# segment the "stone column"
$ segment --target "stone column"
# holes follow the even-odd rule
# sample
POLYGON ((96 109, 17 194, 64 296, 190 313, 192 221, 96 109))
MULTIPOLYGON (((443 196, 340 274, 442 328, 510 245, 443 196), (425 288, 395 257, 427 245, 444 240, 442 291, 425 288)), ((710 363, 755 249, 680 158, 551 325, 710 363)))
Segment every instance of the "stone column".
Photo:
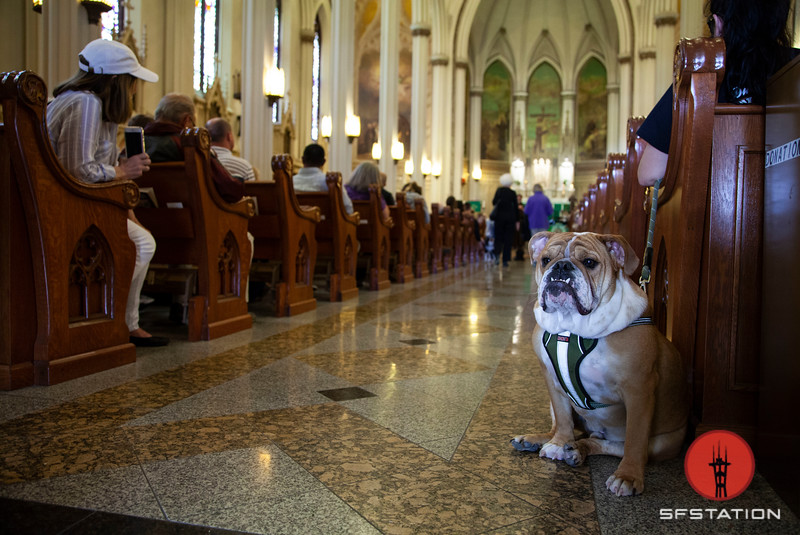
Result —
POLYGON ((465 148, 466 94, 466 77, 468 66, 468 61, 457 61, 455 64, 455 82, 454 87, 453 110, 454 124, 452 153, 453 157, 451 169, 451 184, 449 191, 457 197, 461 197, 461 182, 463 171, 463 165, 465 148))
POLYGON ((391 192, 396 192, 396 166, 391 154, 392 143, 397 139, 399 50, 399 33, 400 5, 399 0, 381 0, 381 35, 380 58, 380 87, 379 110, 379 138, 382 150, 380 165, 381 171, 387 174, 387 181, 386 188, 391 192))
POLYGON ((329 170, 341 172, 343 177, 349 177, 352 169, 353 146, 345 134, 345 122, 347 117, 354 114, 355 69, 354 64, 354 46, 355 0, 338 0, 332 3, 332 20, 331 29, 332 35, 331 50, 336 51, 332 57, 331 83, 332 93, 331 103, 332 133, 329 146, 329 170))
POLYGON ((512 160, 518 158, 524 161, 528 155, 526 152, 527 144, 527 106, 528 92, 515 92, 512 96, 512 108, 511 112, 513 115, 511 119, 512 128, 511 131, 510 155, 512 160))
POLYGON ((469 184, 469 199, 476 199, 480 194, 480 189, 478 181, 473 178, 472 174, 475 168, 481 166, 481 136, 482 102, 483 88, 475 87, 470 90, 470 113, 469 138, 470 142, 469 149, 469 162, 468 166, 469 176, 468 180, 469 184))
POLYGON ((677 43, 676 28, 678 20, 678 13, 670 11, 666 11, 656 14, 655 20, 656 30, 656 64, 655 81, 657 97, 655 98, 660 98, 664 91, 672 84, 673 76, 673 65, 675 48, 677 43))
POLYGON ((639 51, 639 61, 637 77, 639 84, 635 96, 634 106, 636 111, 633 113, 639 115, 646 115, 650 111, 668 86, 661 87, 657 87, 655 82, 656 70, 656 53, 654 49, 647 48, 639 51))
POLYGON ((271 161, 273 149, 273 129, 271 108, 264 96, 263 87, 263 78, 266 71, 273 63, 273 26, 274 0, 245 0, 243 12, 242 95, 241 147, 242 157, 251 162, 259 171, 261 179, 267 180, 272 178, 271 161))
POLYGON ((294 118, 298 143, 298 152, 301 152, 306 145, 312 142, 311 133, 312 86, 313 82, 312 74, 314 29, 301 29, 300 36, 300 68, 298 74, 299 86, 291 91, 292 100, 295 104, 294 118))
POLYGON ((624 143, 620 143, 620 131, 625 130, 619 126, 626 123, 620 123, 619 119, 620 101, 620 85, 608 84, 606 88, 607 90, 607 140, 606 153, 615 152, 621 152, 625 145, 624 143))
MULTIPOLYGON (((100 37, 100 25, 89 24, 86 10, 77 2, 54 2, 43 2, 42 14, 44 30, 42 34, 44 45, 44 72, 39 73, 44 79, 48 90, 52 95, 52 90, 60 83, 72 77, 78 70, 78 55, 85 45, 95 39, 100 37)), ((26 8, 30 10, 30 2, 25 2, 26 8)))
POLYGON ((559 160, 559 166, 564 158, 569 158, 571 162, 575 163, 576 159, 576 142, 577 138, 576 127, 577 123, 576 110, 576 92, 573 90, 566 90, 561 93, 562 100, 561 129, 561 154, 559 160))
POLYGON ((626 129, 623 125, 627 125, 628 118, 633 115, 632 108, 632 77, 631 60, 630 56, 619 57, 619 77, 620 81, 619 92, 619 114, 616 119, 619 123, 619 128, 618 139, 619 147, 626 148, 626 129))
POLYGON ((412 180, 424 187, 424 179, 420 169, 420 165, 425 152, 427 126, 428 66, 430 54, 430 27, 420 24, 415 24, 411 26, 412 36, 412 91, 411 114, 411 147, 408 148, 411 159, 414 165, 412 180))
MULTIPOLYGON (((447 85, 446 80, 448 69, 449 57, 442 55, 431 57, 433 83, 432 87, 431 126, 431 151, 430 160, 434 168, 444 165, 444 158, 445 136, 447 131, 446 124, 448 102, 452 95, 448 95, 446 91, 447 85)), ((443 185, 441 177, 437 178, 431 176, 433 202, 443 202, 447 194, 448 189, 443 185)))

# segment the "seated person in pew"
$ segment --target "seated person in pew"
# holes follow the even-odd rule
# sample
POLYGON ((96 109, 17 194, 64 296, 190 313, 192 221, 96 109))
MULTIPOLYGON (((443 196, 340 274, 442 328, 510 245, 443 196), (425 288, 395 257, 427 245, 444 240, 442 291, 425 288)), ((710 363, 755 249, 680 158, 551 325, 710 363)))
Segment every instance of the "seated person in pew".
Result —
MULTIPOLYGON (((712 37, 722 37, 726 46, 726 67, 723 81, 719 89, 718 102, 723 103, 764 105, 767 79, 800 52, 790 46, 791 40, 787 22, 791 0, 758 1, 748 0, 707 0, 705 10, 708 15, 707 23, 712 37)), ((671 135, 673 93, 671 85, 638 130, 637 136, 646 142, 638 168, 638 182, 644 186, 651 186, 665 175, 671 135)))
MULTIPOLYGON (((160 100, 155 112, 155 121, 147 126, 144 130, 145 138, 145 149, 153 162, 183 161, 184 157, 180 139, 180 135, 183 129, 194 127, 196 122, 195 108, 191 97, 177 93, 169 93, 160 100)), ((213 152, 210 159, 212 175, 218 193, 226 202, 234 203, 240 200, 244 195, 244 187, 242 182, 232 177, 213 152)))
MULTIPOLYGON (((145 128, 145 149, 154 162, 184 161, 184 156, 180 140, 180 134, 184 128, 194 127, 196 122, 194 103, 190 97, 177 93, 170 93, 161 98, 155 112, 155 121, 145 128)), ((210 157, 212 175, 217 191, 224 201, 231 203, 236 203, 244 197, 244 189, 243 182, 233 177, 212 150, 210 157)), ((247 235, 251 248, 250 260, 252 261, 254 250, 254 238, 249 231, 247 235)), ((248 288, 245 295, 249 301, 249 279, 248 288)))
POLYGON ((129 126, 137 126, 143 128, 155 120, 153 116, 146 114, 137 114, 130 118, 127 124, 129 126))
POLYGON ((230 174, 235 178, 243 182, 258 179, 252 164, 245 159, 234 155, 232 151, 234 147, 234 137, 231 126, 225 119, 219 117, 208 120, 205 126, 209 133, 211 140, 211 150, 230 174))
MULTIPOLYGON (((316 143, 307 145, 304 149, 302 157, 303 167, 293 176, 293 184, 295 192, 324 192, 328 191, 328 186, 326 180, 326 176, 322 169, 326 161, 324 148, 316 143)), ((354 210, 352 202, 345 188, 342 188, 342 196, 345 209, 348 214, 352 214, 354 210)))
POLYGON ((403 186, 402 191, 405 192, 405 197, 408 207, 413 210, 416 202, 420 202, 422 204, 425 218, 425 223, 430 224, 430 216, 428 206, 426 201, 422 195, 422 188, 415 181, 411 181, 403 186))
POLYGON ((396 206, 396 201, 393 194, 388 190, 386 188, 387 179, 387 175, 383 172, 380 173, 381 185, 381 194, 384 200, 388 206, 396 206))
MULTIPOLYGON (((124 44, 98 38, 86 45, 79 55, 79 71, 72 78, 56 87, 47 109, 47 125, 51 143, 57 156, 66 169, 79 180, 90 183, 137 178, 149 169, 150 157, 144 153, 120 160, 116 143, 118 125, 126 123, 132 112, 132 97, 136 90, 136 78, 151 82, 158 82, 158 75, 140 65, 132 51, 124 44)), ((128 214, 128 234, 136 249, 136 260, 126 307, 126 323, 130 332, 130 341, 137 346, 162 346, 168 344, 169 338, 153 336, 139 326, 140 294, 150 262, 155 252, 155 241, 152 235, 138 223, 132 210, 128 214)))
MULTIPOLYGON (((369 185, 374 184, 381 185, 380 171, 377 165, 371 162, 363 162, 354 170, 348 182, 345 187, 349 196, 352 200, 370 200, 369 185)), ((390 218, 390 212, 385 200, 381 196, 380 200, 381 206, 381 215, 384 221, 390 218)))

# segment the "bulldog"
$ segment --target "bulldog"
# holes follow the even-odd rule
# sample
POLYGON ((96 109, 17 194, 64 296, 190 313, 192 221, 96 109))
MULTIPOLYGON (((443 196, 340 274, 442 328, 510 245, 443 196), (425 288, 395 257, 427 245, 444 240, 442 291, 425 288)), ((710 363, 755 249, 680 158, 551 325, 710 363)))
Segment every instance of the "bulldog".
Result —
POLYGON ((536 325, 533 332, 533 344, 545 377, 551 402, 552 428, 548 434, 519 435, 511 440, 512 447, 521 451, 538 452, 540 456, 578 466, 590 455, 602 454, 622 457, 617 469, 606 481, 606 487, 617 496, 640 494, 644 489, 644 469, 648 460, 665 460, 679 455, 687 428, 689 386, 680 356, 674 347, 644 315, 647 308, 647 296, 630 278, 638 263, 636 254, 623 236, 588 233, 561 233, 539 232, 529 241, 529 250, 538 288, 538 299, 534 306, 536 325), (576 440, 576 423, 586 434, 576 440))

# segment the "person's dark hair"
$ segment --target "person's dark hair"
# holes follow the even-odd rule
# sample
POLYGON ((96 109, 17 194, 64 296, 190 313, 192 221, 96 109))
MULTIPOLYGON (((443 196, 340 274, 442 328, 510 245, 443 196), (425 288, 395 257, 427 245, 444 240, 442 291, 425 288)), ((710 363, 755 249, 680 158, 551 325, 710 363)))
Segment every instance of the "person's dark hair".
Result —
POLYGON ((402 191, 407 192, 413 192, 421 195, 422 194, 422 190, 421 186, 414 181, 408 183, 403 186, 402 191))
POLYGON ((304 166, 321 167, 325 164, 325 152, 323 147, 318 144, 308 144, 303 151, 302 159, 304 166))
POLYGON ((446 202, 446 206, 448 206, 452 208, 455 208, 456 202, 456 200, 454 196, 451 195, 447 197, 446 202))
POLYGON ((67 91, 86 91, 94 93, 102 101, 103 115, 103 121, 123 124, 127 122, 133 111, 133 96, 132 87, 136 79, 128 74, 117 74, 111 75, 90 73, 79 70, 73 77, 57 86, 53 92, 54 98, 67 91))
POLYGON ((791 59, 791 39, 787 26, 787 20, 790 8, 790 0, 708 0, 705 8, 706 16, 717 15, 722 19, 722 34, 726 47, 726 70, 723 84, 733 102, 745 89, 754 104, 764 104, 767 78, 791 59))
POLYGON ((155 121, 154 117, 146 114, 136 114, 128 121, 127 126, 138 126, 143 128, 155 121))

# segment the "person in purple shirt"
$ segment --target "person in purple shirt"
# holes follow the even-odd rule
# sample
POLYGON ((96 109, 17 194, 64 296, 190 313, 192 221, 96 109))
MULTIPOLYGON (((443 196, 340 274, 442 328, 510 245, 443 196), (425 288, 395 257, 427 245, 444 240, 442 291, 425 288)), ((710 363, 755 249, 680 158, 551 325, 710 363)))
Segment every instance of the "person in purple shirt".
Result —
POLYGON ((532 237, 538 232, 547 230, 550 225, 550 219, 553 213, 553 207, 548 197, 544 193, 541 184, 534 184, 534 194, 528 198, 524 211, 527 216, 532 237))

